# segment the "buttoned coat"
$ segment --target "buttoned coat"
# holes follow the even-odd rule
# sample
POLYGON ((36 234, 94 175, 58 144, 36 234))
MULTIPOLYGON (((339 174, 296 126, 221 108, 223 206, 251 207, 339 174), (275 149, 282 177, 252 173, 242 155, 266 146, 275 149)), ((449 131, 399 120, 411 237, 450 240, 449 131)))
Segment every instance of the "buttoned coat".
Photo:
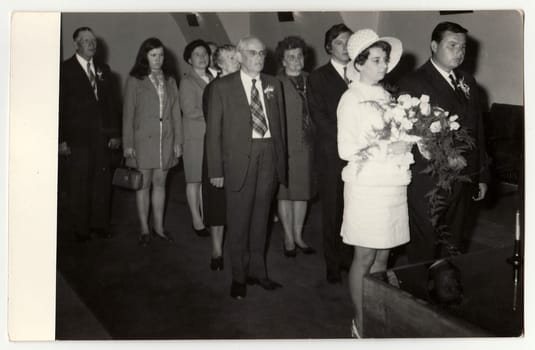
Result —
POLYGON ((168 169, 178 163, 173 148, 175 144, 181 145, 183 143, 182 136, 182 124, 177 85, 174 78, 170 77, 165 80, 165 99, 160 130, 160 103, 156 88, 147 75, 142 80, 129 75, 126 82, 123 110, 123 149, 134 148, 136 155, 136 167, 143 169, 156 168, 168 169))
MULTIPOLYGON (((276 76, 281 81, 283 88, 286 120, 288 152, 289 158, 297 155, 305 149, 307 149, 311 146, 306 142, 306 135, 304 135, 303 120, 304 111, 303 110, 305 107, 302 99, 290 78, 285 75, 276 76)), ((308 79, 308 73, 302 72, 304 79, 308 79)))
POLYGON ((192 69, 180 80, 179 96, 183 119, 183 135, 186 142, 190 139, 203 139, 205 134, 206 125, 202 107, 202 98, 204 89, 208 84, 192 69))

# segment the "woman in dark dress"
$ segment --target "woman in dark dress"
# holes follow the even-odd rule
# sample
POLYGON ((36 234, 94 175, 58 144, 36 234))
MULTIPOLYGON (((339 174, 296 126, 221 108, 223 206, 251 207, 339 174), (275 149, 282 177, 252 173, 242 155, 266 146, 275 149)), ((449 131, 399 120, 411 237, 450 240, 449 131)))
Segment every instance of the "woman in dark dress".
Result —
MULTIPOLYGON (((217 188, 210 183, 207 173, 206 154, 203 161, 202 203, 203 202, 204 223, 209 227, 212 240, 212 254, 210 266, 212 270, 222 270, 224 265, 222 249, 224 229, 226 222, 226 208, 224 188, 217 188)), ((236 57, 236 48, 232 45, 224 45, 217 48, 213 56, 216 65, 220 73, 217 77, 222 77, 228 74, 238 71, 240 67, 236 57)), ((207 112, 209 91, 211 83, 205 89, 203 96, 203 106, 204 116, 207 116, 207 112)))
POLYGON ((278 43, 276 52, 283 69, 279 77, 283 85, 287 123, 288 157, 288 186, 281 185, 278 194, 278 212, 284 231, 284 256, 289 257, 295 257, 298 249, 305 254, 314 254, 315 250, 307 245, 302 238, 304 223, 307 211, 308 202, 314 195, 312 176, 312 160, 311 127, 306 98, 306 91, 307 73, 303 71, 304 65, 304 56, 306 52, 306 43, 298 36, 288 36, 278 43))

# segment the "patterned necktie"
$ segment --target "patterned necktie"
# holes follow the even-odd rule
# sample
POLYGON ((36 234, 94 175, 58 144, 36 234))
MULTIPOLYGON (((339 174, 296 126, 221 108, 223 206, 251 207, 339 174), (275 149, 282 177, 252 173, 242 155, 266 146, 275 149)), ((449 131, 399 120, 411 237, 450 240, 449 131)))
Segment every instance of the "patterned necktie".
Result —
POLYGON ((466 97, 463 91, 460 89, 458 81, 452 73, 450 73, 449 76, 449 78, 454 87, 454 89, 458 97, 463 101, 467 100, 466 99, 466 97))
POLYGON ((347 74, 347 66, 344 66, 343 71, 343 78, 347 85, 348 85, 352 82, 348 79, 347 74))
POLYGON ((257 79, 252 79, 251 97, 251 101, 250 106, 252 118, 252 124, 253 130, 257 132, 259 135, 263 136, 267 131, 267 124, 266 119, 264 114, 259 96, 259 93, 255 85, 257 79))
POLYGON ((97 88, 97 86, 95 76, 92 70, 91 69, 91 65, 89 61, 87 63, 87 72, 90 83, 93 90, 96 98, 98 99, 97 88))

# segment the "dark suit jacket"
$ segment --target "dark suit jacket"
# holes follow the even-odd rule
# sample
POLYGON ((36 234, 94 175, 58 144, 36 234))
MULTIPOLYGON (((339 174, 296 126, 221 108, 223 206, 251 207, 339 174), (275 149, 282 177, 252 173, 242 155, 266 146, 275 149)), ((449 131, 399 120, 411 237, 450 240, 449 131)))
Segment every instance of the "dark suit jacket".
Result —
MULTIPOLYGON (((208 100, 206 142, 206 152, 209 178, 225 177, 225 186, 232 191, 239 191, 242 187, 248 170, 252 138, 252 125, 250 109, 239 71, 213 81, 208 91, 208 100)), ((264 92, 264 99, 269 126, 274 147, 276 171, 277 180, 281 183, 286 184, 286 140, 285 121, 282 88, 279 80, 271 76, 260 74, 264 91, 268 85, 274 88, 273 95, 269 98, 264 92)))
MULTIPOLYGON (((458 114, 461 127, 466 128, 475 141, 476 148, 464 155, 467 161, 467 166, 463 172, 469 175, 474 183, 482 182, 489 183, 489 172, 487 166, 487 159, 481 110, 476 82, 472 76, 459 70, 454 71, 458 80, 463 79, 470 89, 470 96, 467 102, 461 102, 455 92, 430 61, 429 61, 414 72, 400 81, 399 86, 400 95, 407 93, 415 97, 419 97, 423 94, 429 95, 431 105, 436 105, 450 112, 450 115, 458 114)), ((413 183, 422 182, 428 182, 428 186, 433 186, 430 177, 421 173, 428 163, 415 146, 413 150, 415 161, 412 168, 413 183)))
POLYGON ((88 147, 99 140, 105 139, 106 144, 110 137, 120 137, 120 124, 119 111, 113 98, 111 80, 112 79, 110 69, 106 64, 94 61, 98 95, 97 101, 86 73, 79 63, 75 55, 62 63, 60 75, 59 135, 59 143, 66 141, 70 147, 88 147))
POLYGON ((308 81, 307 97, 308 101, 311 119, 313 123, 315 135, 315 144, 318 150, 330 150, 337 155, 337 109, 339 101, 342 95, 347 89, 347 85, 343 78, 341 77, 330 62, 325 65, 318 68, 310 73, 308 81))

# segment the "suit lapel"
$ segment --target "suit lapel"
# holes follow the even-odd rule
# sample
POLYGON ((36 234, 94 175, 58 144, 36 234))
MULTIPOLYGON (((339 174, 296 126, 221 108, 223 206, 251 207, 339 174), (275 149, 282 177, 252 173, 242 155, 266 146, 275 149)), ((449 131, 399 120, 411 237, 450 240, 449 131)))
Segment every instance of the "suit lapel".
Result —
POLYGON ((188 74, 198 86, 201 90, 205 88, 207 84, 192 68, 191 70, 188 74))
POLYGON ((149 76, 145 76, 143 80, 141 81, 144 88, 145 89, 150 90, 155 97, 158 98, 157 88, 156 90, 156 88, 152 82, 149 76))
MULTIPOLYGON (((431 83, 434 87, 434 89, 438 92, 437 96, 442 96, 440 100, 446 100, 449 105, 453 103, 458 103, 458 98, 456 93, 451 86, 437 70, 429 60, 425 67, 431 83)), ((443 108, 447 108, 447 106, 440 106, 443 108)))
POLYGON ((233 87, 232 90, 235 94, 236 109, 241 115, 242 113, 242 118, 247 119, 250 124, 251 122, 250 108, 245 89, 242 83, 240 75, 240 71, 239 71, 234 74, 232 84, 233 87))
MULTIPOLYGON (((72 58, 73 64, 75 67, 77 78, 80 82, 86 86, 86 90, 92 94, 94 97, 94 92, 88 77, 84 69, 81 65, 76 56, 75 54, 72 58)), ((97 88, 98 90, 98 86, 97 84, 97 88)), ((96 65, 95 68, 96 70, 96 65)))
POLYGON ((333 79, 333 80, 340 88, 344 87, 343 88, 347 89, 347 85, 345 81, 334 67, 330 61, 326 64, 326 69, 329 74, 333 79))
MULTIPOLYGON (((437 93, 436 95, 441 97, 440 98, 439 106, 450 112, 450 114, 458 114, 461 118, 467 104, 465 100, 461 100, 456 91, 452 89, 452 87, 436 69, 429 60, 425 67, 428 75, 433 86, 437 93)), ((456 75, 458 80, 461 75, 456 75)))
POLYGON ((274 87, 274 86, 269 83, 265 76, 266 75, 261 74, 261 78, 263 91, 262 91, 266 112, 266 116, 268 119, 270 125, 273 125, 273 103, 272 99, 273 99, 275 94, 274 87), (270 96, 265 92, 269 89, 267 88, 271 88, 273 90, 270 94, 270 96))

